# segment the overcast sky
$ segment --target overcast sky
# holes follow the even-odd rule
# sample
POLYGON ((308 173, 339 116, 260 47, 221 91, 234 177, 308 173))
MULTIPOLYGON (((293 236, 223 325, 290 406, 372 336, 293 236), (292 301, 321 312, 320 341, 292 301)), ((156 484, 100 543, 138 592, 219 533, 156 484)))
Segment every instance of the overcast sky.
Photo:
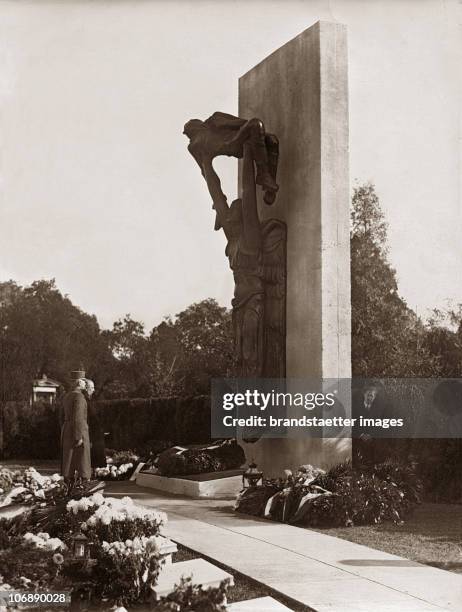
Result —
MULTIPOLYGON (((0 212, 0 277, 26 284, 36 279, 55 277, 59 288, 86 311, 96 314, 103 327, 128 312, 151 328, 166 315, 175 314, 193 302, 210 296, 229 306, 234 283, 224 254, 224 235, 213 232, 213 216, 206 187, 192 158, 188 154, 181 126, 191 117, 207 118, 215 110, 237 113, 237 79, 263 58, 321 18, 347 24, 349 41, 351 183, 373 180, 389 223, 390 259, 397 270, 401 295, 421 313, 450 299, 462 302, 462 210, 460 194, 461 21, 458 1, 420 0, 312 0, 298 1, 216 0, 212 2, 163 0, 13 1, 0 0, 0 212)), ((234 198, 234 171, 228 170, 225 187, 234 198)))

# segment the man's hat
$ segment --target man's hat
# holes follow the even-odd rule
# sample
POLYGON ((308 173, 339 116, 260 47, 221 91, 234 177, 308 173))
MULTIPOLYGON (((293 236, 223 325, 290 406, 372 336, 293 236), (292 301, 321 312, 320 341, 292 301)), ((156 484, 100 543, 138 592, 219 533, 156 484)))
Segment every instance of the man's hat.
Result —
POLYGON ((72 371, 71 370, 70 376, 72 380, 79 380, 77 379, 85 378, 85 371, 83 368, 83 366, 80 366, 80 369, 72 371))

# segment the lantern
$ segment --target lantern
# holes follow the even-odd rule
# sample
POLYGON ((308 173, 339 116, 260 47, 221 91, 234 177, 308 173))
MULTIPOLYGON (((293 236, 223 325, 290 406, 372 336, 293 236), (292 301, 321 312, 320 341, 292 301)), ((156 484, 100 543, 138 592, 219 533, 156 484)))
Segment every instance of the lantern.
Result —
POLYGON ((82 533, 78 533, 72 540, 73 544, 73 557, 76 559, 85 559, 87 555, 87 548, 88 538, 84 535, 82 533))
POLYGON ((244 472, 243 477, 243 488, 252 487, 256 487, 259 482, 262 481, 263 474, 262 471, 258 470, 257 463, 253 462, 249 464, 248 469, 244 472), (247 485, 245 484, 247 480, 247 485))

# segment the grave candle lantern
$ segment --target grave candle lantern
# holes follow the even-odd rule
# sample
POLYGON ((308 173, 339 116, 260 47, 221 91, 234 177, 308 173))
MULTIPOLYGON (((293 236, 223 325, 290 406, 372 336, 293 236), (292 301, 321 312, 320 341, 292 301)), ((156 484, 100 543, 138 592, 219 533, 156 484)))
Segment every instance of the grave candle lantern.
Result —
POLYGON ((256 487, 261 480, 262 483, 263 472, 259 470, 255 462, 250 462, 248 469, 244 472, 243 477, 243 487, 246 488, 252 487, 256 487))
POLYGON ((74 559, 85 559, 87 555, 88 546, 87 548, 88 538, 84 535, 82 533, 78 533, 72 540, 72 547, 73 555, 74 559))

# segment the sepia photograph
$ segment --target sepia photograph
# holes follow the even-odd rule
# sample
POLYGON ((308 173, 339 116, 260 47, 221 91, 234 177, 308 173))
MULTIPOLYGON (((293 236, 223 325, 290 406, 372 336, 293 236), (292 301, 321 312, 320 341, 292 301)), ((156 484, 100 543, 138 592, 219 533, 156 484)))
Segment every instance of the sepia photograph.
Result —
POLYGON ((0 0, 0 610, 155 612, 462 612, 462 0, 0 0))

